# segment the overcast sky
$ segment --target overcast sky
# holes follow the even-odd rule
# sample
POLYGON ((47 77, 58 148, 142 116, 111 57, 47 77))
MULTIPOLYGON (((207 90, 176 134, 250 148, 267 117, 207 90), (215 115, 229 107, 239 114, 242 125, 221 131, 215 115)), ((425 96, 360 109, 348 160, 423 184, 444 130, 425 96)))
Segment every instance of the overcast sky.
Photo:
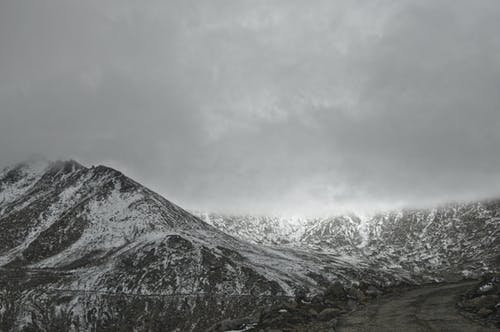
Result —
POLYGON ((202 1, 0 0, 0 168, 36 153, 62 159, 73 158, 87 165, 106 164, 121 170, 188 209, 256 213, 322 214, 345 209, 364 210, 410 205, 423 205, 500 195, 500 2, 496 0, 333 1, 251 0, 202 1))

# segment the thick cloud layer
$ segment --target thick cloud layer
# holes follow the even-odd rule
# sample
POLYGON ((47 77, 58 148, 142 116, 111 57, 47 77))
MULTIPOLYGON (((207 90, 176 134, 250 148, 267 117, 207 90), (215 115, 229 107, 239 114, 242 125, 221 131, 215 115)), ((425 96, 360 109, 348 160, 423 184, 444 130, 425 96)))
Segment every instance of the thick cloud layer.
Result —
POLYGON ((1 0, 0 11, 0 167, 40 153, 51 158, 75 158, 86 164, 99 163, 115 166, 182 205, 192 209, 256 213, 320 214, 345 209, 366 210, 404 205, 425 205, 454 200, 500 196, 500 35, 500 2, 495 0, 363 1, 258 1, 97 1, 56 0, 38 1, 1 0))

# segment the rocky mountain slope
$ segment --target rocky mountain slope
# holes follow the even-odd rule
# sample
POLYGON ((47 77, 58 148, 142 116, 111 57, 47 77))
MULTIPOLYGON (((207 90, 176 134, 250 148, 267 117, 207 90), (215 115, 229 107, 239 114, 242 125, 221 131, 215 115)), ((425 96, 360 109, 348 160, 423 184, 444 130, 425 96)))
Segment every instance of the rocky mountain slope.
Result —
POLYGON ((230 235, 210 225, 117 171, 103 166, 87 168, 73 161, 61 162, 38 161, 11 166, 0 173, 0 300, 0 330, 117 330, 121 325, 139 330, 198 331, 223 318, 245 314, 260 304, 270 303, 300 292, 315 292, 335 280, 350 284, 362 280, 380 285, 411 280, 400 268, 374 267, 356 259, 335 255, 315 253, 297 248, 278 248, 253 244, 230 235))
POLYGON ((282 247, 294 247, 316 252, 327 252, 354 257, 371 265, 402 269, 414 278, 432 280, 447 280, 480 274, 498 269, 500 265, 500 201, 488 201, 465 204, 451 204, 433 209, 405 210, 377 214, 362 218, 352 215, 325 218, 297 219, 245 216, 228 216, 213 214, 198 214, 202 219, 229 234, 257 243, 282 247))

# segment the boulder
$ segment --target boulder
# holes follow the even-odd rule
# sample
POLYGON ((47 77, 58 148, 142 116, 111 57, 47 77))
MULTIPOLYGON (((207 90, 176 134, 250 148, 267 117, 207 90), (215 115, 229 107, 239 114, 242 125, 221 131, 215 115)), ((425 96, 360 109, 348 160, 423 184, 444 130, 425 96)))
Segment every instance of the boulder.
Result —
POLYGON ((464 303, 464 306, 471 309, 476 310, 483 308, 493 309, 495 306, 499 301, 499 296, 497 295, 481 295, 483 296, 476 297, 469 300, 464 303))
POLYGON ((234 320, 228 319, 224 320, 214 325, 210 328, 207 330, 210 332, 222 332, 231 330, 235 330, 239 329, 243 326, 250 323, 250 319, 245 317, 246 318, 236 319, 232 319, 234 320))
POLYGON ((484 307, 480 309, 477 313, 478 315, 482 317, 486 317, 493 313, 493 310, 486 308, 485 309, 484 307))
POLYGON ((332 319, 326 323, 326 326, 330 328, 336 328, 338 324, 338 318, 334 318, 332 319))
POLYGON ((364 293, 360 290, 357 288, 353 287, 349 289, 348 290, 347 292, 349 297, 359 302, 364 302, 366 301, 366 297, 364 293))
POLYGON ((338 282, 335 282, 335 283, 331 285, 325 290, 324 297, 328 299, 335 300, 344 299, 347 297, 347 293, 343 285, 338 282))
POLYGON ((365 294, 370 297, 374 298, 379 296, 382 295, 382 292, 373 286, 371 285, 365 290, 365 294))
POLYGON ((323 321, 329 321, 339 316, 342 312, 340 309, 334 308, 329 308, 325 309, 318 314, 318 320, 323 321))
POLYGON ((285 306, 286 308, 291 309, 296 309, 298 307, 298 303, 294 300, 292 300, 288 302, 285 306))
POLYGON ((323 303, 324 301, 324 297, 322 295, 318 294, 316 295, 314 295, 311 300, 311 303, 316 304, 323 303))
POLYGON ((487 294, 492 293, 496 291, 496 288, 494 284, 492 283, 488 283, 481 285, 478 289, 478 293, 481 294, 487 294))
POLYGON ((319 316, 318 315, 318 312, 313 308, 312 308, 308 310, 309 315, 314 318, 315 317, 319 316))
POLYGON ((357 307, 357 302, 352 299, 348 299, 347 304, 347 308, 350 310, 355 310, 357 307))

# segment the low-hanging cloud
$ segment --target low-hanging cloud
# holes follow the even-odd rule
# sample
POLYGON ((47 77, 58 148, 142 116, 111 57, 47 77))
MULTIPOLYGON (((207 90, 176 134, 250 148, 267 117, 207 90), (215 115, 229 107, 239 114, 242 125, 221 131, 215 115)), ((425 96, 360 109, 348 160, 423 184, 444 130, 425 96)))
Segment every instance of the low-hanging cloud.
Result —
POLYGON ((368 209, 406 205, 425 205, 455 200, 500 196, 500 110, 500 56, 500 3, 496 1, 283 1, 116 1, 26 1, 4 0, 0 4, 0 167, 23 159, 32 154, 43 154, 51 158, 75 158, 86 164, 102 163, 117 167, 187 208, 231 212, 320 214, 346 209, 368 209))

